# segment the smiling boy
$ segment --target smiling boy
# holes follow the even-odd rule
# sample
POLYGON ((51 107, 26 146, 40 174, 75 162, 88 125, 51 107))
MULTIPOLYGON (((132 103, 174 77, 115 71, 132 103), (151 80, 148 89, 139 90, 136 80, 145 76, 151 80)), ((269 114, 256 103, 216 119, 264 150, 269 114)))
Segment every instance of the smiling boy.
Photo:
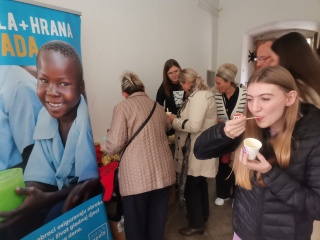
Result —
POLYGON ((27 196, 25 202, 13 212, 0 213, 0 217, 6 218, 5 222, 0 224, 0 232, 4 229, 10 237, 6 239, 20 238, 34 229, 43 225, 44 218, 49 221, 60 215, 63 211, 68 210, 96 194, 99 187, 99 179, 91 127, 87 105, 83 96, 84 90, 83 70, 79 56, 70 44, 62 41, 51 41, 44 44, 39 51, 37 58, 37 94, 43 106, 39 113, 34 135, 35 144, 24 173, 26 188, 17 188, 16 193, 27 196), (19 231, 13 230, 20 226, 19 231), (28 221, 31 217, 34 221, 28 221))
POLYGON ((38 81, 37 92, 40 100, 44 107, 40 112, 38 118, 38 122, 34 133, 35 145, 30 157, 25 173, 25 180, 29 186, 34 181, 51 185, 61 189, 78 182, 93 178, 98 178, 98 173, 88 110, 87 105, 82 94, 84 91, 84 83, 82 66, 78 55, 71 45, 61 41, 50 41, 41 48, 37 57, 38 81))

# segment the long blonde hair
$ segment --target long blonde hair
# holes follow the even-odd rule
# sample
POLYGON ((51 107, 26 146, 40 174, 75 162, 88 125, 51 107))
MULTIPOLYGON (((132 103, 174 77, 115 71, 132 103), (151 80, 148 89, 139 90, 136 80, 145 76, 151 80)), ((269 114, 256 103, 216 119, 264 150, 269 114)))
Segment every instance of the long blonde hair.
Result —
MULTIPOLYGON (((246 130, 244 134, 243 139, 250 137, 256 138, 263 142, 263 149, 268 149, 269 152, 273 150, 274 154, 270 154, 269 158, 265 157, 272 165, 277 165, 281 168, 285 169, 289 166, 291 151, 291 145, 292 135, 297 118, 299 109, 299 101, 297 96, 294 103, 290 106, 287 106, 284 111, 284 126, 282 131, 276 137, 265 140, 263 136, 263 129, 259 128, 256 121, 246 121, 246 130)), ((248 87, 253 83, 265 83, 278 86, 281 90, 288 94, 291 90, 298 91, 295 81, 291 74, 285 68, 278 66, 270 67, 263 68, 253 73, 248 82, 248 87)), ((243 145, 242 143, 236 150, 234 165, 235 179, 236 177, 236 184, 246 189, 251 190, 252 188, 252 181, 254 177, 260 186, 264 185, 260 173, 255 173, 239 162, 239 155, 243 145)), ((252 116, 246 103, 245 113, 247 117, 252 116)))

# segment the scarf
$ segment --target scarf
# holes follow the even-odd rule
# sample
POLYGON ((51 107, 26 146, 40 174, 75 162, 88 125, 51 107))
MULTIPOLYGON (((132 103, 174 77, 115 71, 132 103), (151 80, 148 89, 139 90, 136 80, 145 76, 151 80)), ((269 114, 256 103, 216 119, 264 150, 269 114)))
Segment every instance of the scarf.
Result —
MULTIPOLYGON (((188 133, 185 143, 185 144, 182 148, 183 158, 181 170, 177 180, 179 197, 180 202, 183 202, 184 198, 184 194, 187 176, 188 170, 188 166, 189 158, 191 147, 191 135, 192 134, 188 133)), ((179 118, 181 117, 181 113, 185 108, 189 100, 189 96, 197 90, 194 83, 193 83, 186 94, 186 98, 182 105, 177 114, 178 119, 179 118)))

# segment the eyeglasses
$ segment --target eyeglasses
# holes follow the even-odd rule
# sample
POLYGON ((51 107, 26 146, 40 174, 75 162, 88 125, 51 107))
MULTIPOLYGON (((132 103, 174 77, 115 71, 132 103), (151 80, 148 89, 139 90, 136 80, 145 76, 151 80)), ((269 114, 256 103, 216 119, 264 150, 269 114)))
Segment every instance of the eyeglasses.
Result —
POLYGON ((176 70, 174 71, 166 73, 169 75, 178 74, 180 73, 180 70, 176 70))
POLYGON ((255 57, 254 60, 256 62, 264 62, 272 56, 266 56, 268 57, 263 56, 261 57, 255 57))

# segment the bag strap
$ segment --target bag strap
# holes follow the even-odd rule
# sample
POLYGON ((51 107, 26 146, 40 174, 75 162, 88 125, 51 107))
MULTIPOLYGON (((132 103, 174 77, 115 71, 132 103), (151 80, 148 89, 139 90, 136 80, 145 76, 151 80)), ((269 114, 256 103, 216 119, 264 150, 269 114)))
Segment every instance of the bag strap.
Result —
POLYGON ((121 157, 119 161, 119 163, 125 151, 128 146, 138 134, 144 127, 150 119, 154 112, 157 104, 155 101, 152 109, 148 117, 147 118, 142 124, 139 128, 130 139, 123 148, 121 152, 122 152, 121 157))

